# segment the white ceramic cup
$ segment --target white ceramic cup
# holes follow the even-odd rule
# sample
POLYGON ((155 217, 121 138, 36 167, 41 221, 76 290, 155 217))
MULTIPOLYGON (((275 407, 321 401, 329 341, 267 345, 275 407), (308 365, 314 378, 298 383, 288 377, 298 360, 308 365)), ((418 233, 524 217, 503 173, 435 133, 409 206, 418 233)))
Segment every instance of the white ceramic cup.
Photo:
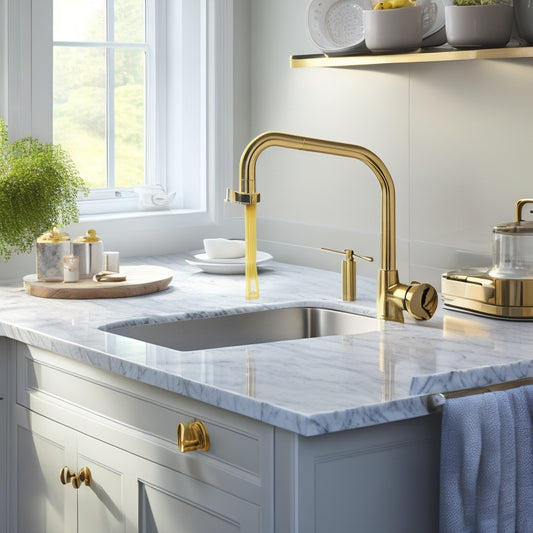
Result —
POLYGON ((221 238, 207 238, 203 240, 204 247, 206 254, 209 259, 223 259, 243 257, 245 255, 246 247, 245 241, 239 240, 232 240, 221 238))

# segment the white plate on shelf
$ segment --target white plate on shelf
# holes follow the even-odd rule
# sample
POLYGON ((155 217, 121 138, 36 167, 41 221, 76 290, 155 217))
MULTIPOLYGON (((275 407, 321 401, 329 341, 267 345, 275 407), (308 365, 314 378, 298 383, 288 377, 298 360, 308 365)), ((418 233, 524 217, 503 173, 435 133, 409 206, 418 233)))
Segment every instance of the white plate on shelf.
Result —
POLYGON ((322 52, 328 55, 340 55, 368 51, 365 45, 364 39, 363 10, 372 8, 371 0, 312 0, 308 7, 307 16, 307 26, 311 40, 315 43, 322 52))
POLYGON ((422 5, 422 15, 423 39, 422 46, 437 46, 446 42, 446 36, 444 32, 441 36, 436 34, 445 28, 445 13, 443 0, 424 0, 419 3, 422 5))
MULTIPOLYGON (((207 273, 222 274, 245 274, 245 258, 206 260, 202 260, 202 257, 207 255, 204 253, 197 253, 193 255, 194 260, 186 259, 186 262, 191 265, 199 268, 207 273)), ((257 255, 256 262, 258 266, 263 264, 273 258, 273 256, 265 252, 257 251, 257 255)))

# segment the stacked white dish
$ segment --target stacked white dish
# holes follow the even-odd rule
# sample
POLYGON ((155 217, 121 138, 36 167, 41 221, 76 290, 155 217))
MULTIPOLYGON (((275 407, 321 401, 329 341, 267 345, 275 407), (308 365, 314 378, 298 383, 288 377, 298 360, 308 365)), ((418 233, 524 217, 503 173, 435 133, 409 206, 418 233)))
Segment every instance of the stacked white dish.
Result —
MULTIPOLYGON (((205 249, 192 252, 192 259, 186 259, 187 264, 198 267, 206 273, 221 274, 244 274, 246 262, 245 255, 245 241, 238 240, 218 239, 204 239, 204 245, 205 249)), ((265 252, 257 251, 256 264, 260 265, 272 259, 272 255, 265 252)))
POLYGON ((328 55, 342 55, 368 51, 365 45, 365 34, 363 24, 363 10, 372 8, 371 0, 312 0, 307 10, 307 27, 311 38, 321 51, 328 55))
MULTIPOLYGON (((308 7, 307 16, 307 26, 311 40, 325 54, 330 56, 369 53, 365 43, 363 12, 372 9, 377 0, 312 0, 308 7)), ((422 6, 422 25, 423 29, 422 46, 437 46, 443 44, 446 40, 445 29, 444 0, 418 0, 418 4, 422 6)))
POLYGON ((445 21, 445 7, 444 0, 425 0, 421 2, 422 8, 422 18, 423 34, 422 47, 429 47, 440 46, 446 42, 445 21))

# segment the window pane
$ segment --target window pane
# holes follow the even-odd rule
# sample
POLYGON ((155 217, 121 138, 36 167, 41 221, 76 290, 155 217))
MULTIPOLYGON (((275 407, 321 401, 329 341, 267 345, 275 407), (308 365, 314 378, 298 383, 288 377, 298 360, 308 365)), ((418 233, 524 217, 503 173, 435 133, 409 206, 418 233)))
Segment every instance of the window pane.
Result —
POLYGON ((115 0, 114 6, 115 22, 115 41, 128 42, 145 42, 145 15, 144 10, 145 0, 115 0))
POLYGON ((116 187, 128 187, 143 184, 145 179, 144 164, 145 104, 145 56, 144 51, 132 49, 117 49, 115 53, 115 183, 116 187))
POLYGON ((106 4, 105 0, 54 0, 54 26, 53 30, 54 34, 54 41, 105 41, 105 22, 106 4))
POLYGON ((105 93, 105 51, 100 49, 54 47, 54 99, 53 104, 54 142, 60 144, 69 152, 82 176, 88 183, 90 187, 106 187, 105 113, 106 106, 105 93))

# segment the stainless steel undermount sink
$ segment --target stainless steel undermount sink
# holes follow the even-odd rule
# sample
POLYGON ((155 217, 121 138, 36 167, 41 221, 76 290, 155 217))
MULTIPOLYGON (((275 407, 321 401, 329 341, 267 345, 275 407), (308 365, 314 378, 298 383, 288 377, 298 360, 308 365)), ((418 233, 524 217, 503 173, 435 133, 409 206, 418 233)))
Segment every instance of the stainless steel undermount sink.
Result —
POLYGON ((210 317, 178 320, 170 322, 115 327, 111 326, 103 328, 108 332, 181 351, 189 351, 252 344, 338 335, 357 334, 379 330, 380 324, 377 319, 346 312, 314 307, 293 307, 256 311, 210 317))

